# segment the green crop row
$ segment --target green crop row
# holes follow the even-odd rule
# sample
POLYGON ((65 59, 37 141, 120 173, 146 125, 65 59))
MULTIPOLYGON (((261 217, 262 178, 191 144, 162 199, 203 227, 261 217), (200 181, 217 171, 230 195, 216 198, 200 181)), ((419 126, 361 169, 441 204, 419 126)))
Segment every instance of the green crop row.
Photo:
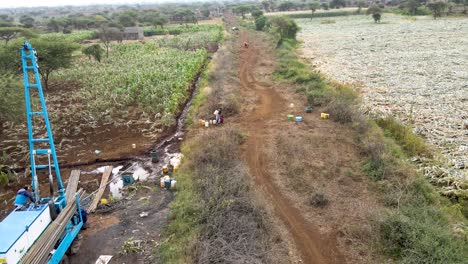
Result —
POLYGON ((162 28, 149 27, 145 27, 144 32, 144 36, 164 35, 168 34, 173 35, 178 35, 184 33, 206 32, 209 31, 219 31, 223 28, 219 25, 215 24, 195 25, 184 24, 182 25, 172 25, 166 26, 162 28))
POLYGON ((203 49, 195 51, 184 51, 158 47, 153 43, 142 44, 137 42, 132 44, 117 44, 113 46, 109 58, 100 63, 83 57, 78 60, 73 68, 59 72, 59 77, 63 80, 78 82, 83 86, 78 95, 82 100, 86 101, 91 115, 99 117, 100 113, 106 112, 125 111, 132 107, 137 107, 147 113, 152 114, 158 113, 172 116, 178 112, 179 107, 188 97, 188 90, 196 75, 200 70, 207 56, 207 52, 203 49))
POLYGON ((219 43, 222 39, 223 35, 222 31, 205 31, 207 32, 189 33, 185 33, 175 36, 166 36, 155 39, 156 44, 160 47, 169 47, 179 49, 189 50, 193 50, 202 48, 211 49, 219 43))

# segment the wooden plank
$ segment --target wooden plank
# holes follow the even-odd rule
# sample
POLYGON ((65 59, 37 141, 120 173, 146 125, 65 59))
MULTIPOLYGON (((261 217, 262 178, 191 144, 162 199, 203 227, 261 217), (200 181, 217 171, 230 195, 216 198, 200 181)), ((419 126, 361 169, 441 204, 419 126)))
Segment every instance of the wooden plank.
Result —
POLYGON ((91 213, 95 211, 100 200, 106 188, 109 178, 112 173, 113 166, 107 166, 105 169, 104 173, 103 173, 101 181, 100 186, 93 200, 88 209, 88 213, 91 213))
POLYGON ((72 170, 72 171, 68 180, 68 183, 66 189, 66 199, 67 203, 73 202, 75 199, 75 195, 77 190, 80 174, 80 170, 72 170))

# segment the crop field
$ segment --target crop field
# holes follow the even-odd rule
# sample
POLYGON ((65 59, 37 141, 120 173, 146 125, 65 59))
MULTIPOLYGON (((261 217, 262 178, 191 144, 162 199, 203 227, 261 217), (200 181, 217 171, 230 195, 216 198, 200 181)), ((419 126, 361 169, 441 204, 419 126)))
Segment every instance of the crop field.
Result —
MULTIPOLYGON (((155 38, 147 38, 143 43, 131 41, 121 43, 111 42, 108 59, 104 53, 100 62, 83 54, 79 51, 75 52, 71 67, 58 70, 51 75, 50 90, 45 93, 47 98, 50 118, 60 152, 75 153, 69 157, 62 157, 66 161, 75 157, 88 157, 91 148, 99 147, 87 139, 86 135, 95 134, 93 142, 106 141, 116 137, 124 141, 131 140, 138 144, 140 148, 146 148, 143 142, 158 138, 165 129, 174 125, 184 103, 189 99, 191 89, 208 58, 209 52, 216 50, 217 44, 222 38, 221 28, 217 24, 201 27, 184 27, 189 29, 177 36, 163 36, 155 38), (139 140, 135 140, 135 135, 143 135, 139 140)), ((10 156, 12 167, 21 166, 27 161, 27 147, 25 123, 10 125, 4 132, 5 139, 0 142, 0 147, 10 156)), ((44 36, 55 36, 62 35, 70 41, 79 42, 90 37, 91 31, 81 31, 70 34, 50 33, 44 36)), ((113 150, 108 150, 106 155, 119 155, 113 150)))
POLYGON ((439 19, 434 21, 431 17, 406 18, 385 13, 380 24, 373 23, 371 16, 354 16, 329 19, 305 19, 297 20, 302 30, 298 36, 303 42, 303 55, 313 60, 313 66, 332 78, 344 83, 355 84, 362 92, 366 107, 372 112, 382 115, 393 115, 414 127, 414 131, 439 148, 451 165, 455 165, 455 174, 461 177, 467 177, 466 170, 457 170, 468 164, 468 137, 466 127, 468 120, 468 19, 464 18, 439 19))

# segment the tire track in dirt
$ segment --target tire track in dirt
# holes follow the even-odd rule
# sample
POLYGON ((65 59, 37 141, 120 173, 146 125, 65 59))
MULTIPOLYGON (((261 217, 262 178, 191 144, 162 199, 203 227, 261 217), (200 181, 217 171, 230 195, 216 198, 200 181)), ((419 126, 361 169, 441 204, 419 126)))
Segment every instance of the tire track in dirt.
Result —
POLYGON ((265 143, 265 135, 269 132, 268 121, 284 112, 286 103, 284 99, 279 95, 277 91, 260 82, 256 82, 254 75, 255 68, 262 55, 262 45, 269 45, 253 38, 249 38, 249 34, 244 31, 240 31, 240 41, 249 43, 249 48, 242 48, 240 57, 241 61, 239 72, 239 76, 243 90, 253 92, 259 97, 255 108, 248 116, 244 118, 244 127, 249 133, 244 155, 252 174, 255 178, 255 182, 265 193, 267 200, 271 202, 277 215, 282 221, 288 229, 295 245, 301 255, 303 263, 346 263, 343 255, 338 251, 335 239, 331 239, 327 237, 323 237, 319 232, 312 224, 308 222, 298 209, 294 207, 292 202, 280 192, 273 179, 269 174, 262 148, 265 143))

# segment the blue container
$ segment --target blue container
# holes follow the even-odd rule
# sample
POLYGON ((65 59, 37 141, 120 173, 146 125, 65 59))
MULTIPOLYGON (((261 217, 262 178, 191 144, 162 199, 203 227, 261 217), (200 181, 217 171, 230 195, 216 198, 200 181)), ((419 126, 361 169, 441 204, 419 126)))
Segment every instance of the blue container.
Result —
POLYGON ((296 122, 302 122, 302 117, 300 116, 296 116, 298 117, 295 117, 296 122))
POLYGON ((134 183, 135 180, 134 179, 132 174, 125 174, 121 176, 123 181, 123 185, 126 186, 134 183))
POLYGON ((167 190, 169 190, 171 186, 171 180, 169 179, 170 180, 165 180, 164 182, 166 191, 167 190))

